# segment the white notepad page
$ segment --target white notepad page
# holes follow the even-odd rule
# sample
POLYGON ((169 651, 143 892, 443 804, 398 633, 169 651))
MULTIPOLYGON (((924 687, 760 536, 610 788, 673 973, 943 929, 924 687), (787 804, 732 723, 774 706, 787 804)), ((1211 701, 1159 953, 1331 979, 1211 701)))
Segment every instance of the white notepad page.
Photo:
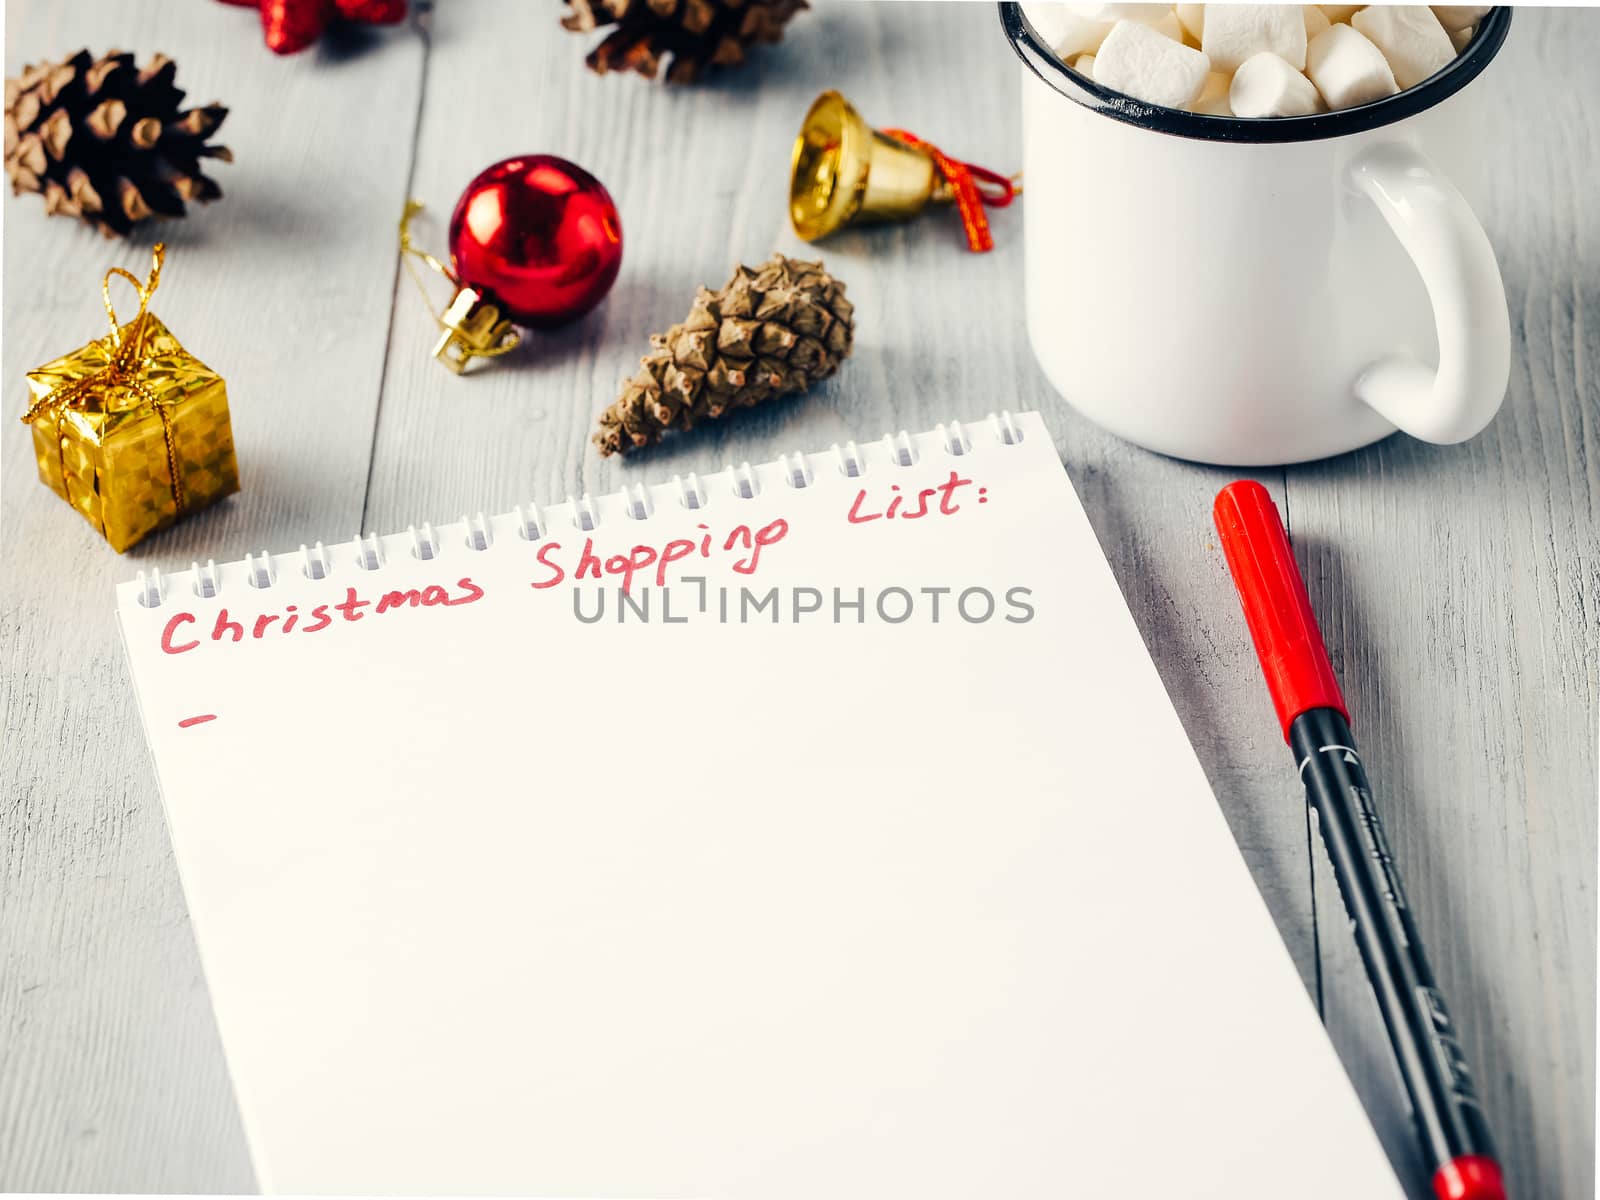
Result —
POLYGON ((267 1191, 811 1200, 1165 1197, 1324 1200, 1396 1198, 1402 1193, 1240 857, 1040 418, 1030 414, 571 503, 440 528, 176 575, 120 588, 120 616, 192 920, 260 1184, 267 1191), (573 583, 589 542, 604 578, 573 583), (635 562, 619 622, 618 585, 635 562))

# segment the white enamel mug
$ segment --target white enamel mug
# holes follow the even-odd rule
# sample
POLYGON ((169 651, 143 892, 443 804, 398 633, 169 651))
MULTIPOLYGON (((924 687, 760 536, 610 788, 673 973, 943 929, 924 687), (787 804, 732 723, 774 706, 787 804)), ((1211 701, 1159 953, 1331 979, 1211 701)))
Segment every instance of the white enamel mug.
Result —
POLYGON ((1027 326, 1036 357, 1053 386, 1086 417, 1132 442, 1175 457, 1229 465, 1287 464, 1342 453, 1401 430, 1429 442, 1456 443, 1479 433, 1497 411, 1509 383, 1510 331, 1503 285, 1493 251, 1467 200, 1487 179, 1495 149, 1481 140, 1473 81, 1501 48, 1511 16, 1508 7, 1490 11, 1463 54, 1431 79, 1390 98, 1358 108, 1308 117, 1251 120, 1197 115, 1143 104, 1097 86, 1066 68, 1035 33, 1018 3, 1001 3, 1002 25, 1023 64, 1022 104, 1027 326))

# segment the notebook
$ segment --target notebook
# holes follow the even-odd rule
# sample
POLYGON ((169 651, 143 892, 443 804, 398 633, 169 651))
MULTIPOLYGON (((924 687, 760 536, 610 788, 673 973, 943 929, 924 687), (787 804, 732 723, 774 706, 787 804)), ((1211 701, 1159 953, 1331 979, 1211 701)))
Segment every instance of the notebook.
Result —
POLYGON ((194 930, 259 1183, 265 1191, 809 1200, 1162 1196, 1334 1200, 1402 1194, 1237 850, 1039 416, 1001 417, 512 512, 140 579, 119 588, 119 615, 194 930))

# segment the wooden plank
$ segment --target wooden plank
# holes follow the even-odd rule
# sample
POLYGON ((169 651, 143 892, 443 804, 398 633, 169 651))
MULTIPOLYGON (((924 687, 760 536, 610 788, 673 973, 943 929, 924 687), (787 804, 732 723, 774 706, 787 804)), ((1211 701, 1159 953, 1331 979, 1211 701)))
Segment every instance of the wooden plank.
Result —
MULTIPOLYGON (((180 222, 153 227, 128 244, 106 241, 64 219, 46 219, 36 198, 6 199, 4 329, 8 396, 3 438, 6 533, 0 563, 8 598, 0 624, 0 673, 5 680, 0 957, 0 1189, 169 1192, 250 1190, 252 1179, 115 627, 111 588, 142 565, 174 569, 199 556, 233 560, 249 549, 290 546, 359 521, 377 401, 394 264, 390 212, 403 197, 424 46, 402 29, 279 60, 263 48, 255 14, 216 3, 175 6, 144 0, 64 5, 36 0, 6 5, 8 71, 85 46, 171 54, 192 102, 221 98, 233 110, 222 131, 238 162, 215 168, 227 198, 180 222), (98 285, 107 266, 121 264, 144 276, 155 237, 170 241, 167 269, 153 307, 193 351, 227 378, 244 492, 120 557, 36 479, 28 432, 20 423, 22 372, 105 332, 98 285)), ((275 762, 218 764, 219 791, 231 771, 282 768, 275 762)))
MULTIPOLYGON (((1404 438, 1288 474, 1290 527, 1340 672, 1397 859, 1497 1137, 1512 1196, 1571 1197, 1594 1195, 1596 748, 1600 703, 1595 654, 1600 598, 1600 393, 1592 365, 1600 359, 1600 218, 1590 201, 1600 152, 1600 115, 1573 81, 1589 77, 1600 21, 1594 10, 1522 9, 1500 62, 1482 80, 1489 102, 1479 137, 1498 165, 1481 215, 1499 254, 1513 319, 1513 374, 1506 406, 1487 433, 1461 447, 1431 447, 1404 438), (1532 137, 1526 114, 1534 112, 1542 132, 1532 137)), ((1317 893, 1326 1023, 1379 1125, 1405 1132, 1405 1106, 1370 994, 1328 875, 1318 872, 1317 893)))

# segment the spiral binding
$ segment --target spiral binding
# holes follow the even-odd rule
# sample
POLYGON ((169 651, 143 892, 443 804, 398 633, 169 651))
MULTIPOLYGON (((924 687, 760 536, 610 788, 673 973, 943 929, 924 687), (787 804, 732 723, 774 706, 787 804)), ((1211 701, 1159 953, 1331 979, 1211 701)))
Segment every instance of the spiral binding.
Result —
POLYGON ((322 542, 318 541, 311 550, 302 544, 299 550, 303 558, 303 572, 306 578, 313 581, 321 580, 330 573, 331 565, 329 555, 322 542))
POLYGON ((838 461, 840 472, 848 478, 856 478, 861 476, 865 469, 865 462, 854 441, 848 441, 842 449, 837 443, 831 448, 838 461))
POLYGON ((463 516, 462 521, 466 528, 466 544, 470 550, 480 552, 489 549, 493 543, 493 534, 489 521, 481 511, 471 518, 463 516))
POLYGON ((429 561, 437 556, 439 548, 436 535, 430 523, 424 522, 420 530, 415 524, 407 528, 413 543, 413 556, 420 560, 429 561))
POLYGON ((382 569, 385 564, 385 560, 382 542, 378 535, 373 532, 363 536, 359 534, 353 539, 357 566, 365 571, 374 571, 382 569))
POLYGON ((137 591, 137 602, 142 606, 148 608, 159 607, 164 597, 161 581, 161 574, 158 568, 152 568, 147 572, 142 569, 138 572, 136 583, 137 591))
POLYGON ((892 462, 901 467, 907 467, 917 465, 918 457, 915 443, 907 432, 903 430, 896 434, 886 435, 885 440, 892 462))
POLYGON ((599 526, 599 517, 592 498, 588 493, 584 493, 581 500, 575 501, 569 493, 567 502, 573 509, 573 525, 584 533, 592 532, 599 526))
POLYGON ((943 442, 947 452, 953 456, 963 456, 971 452, 971 443, 959 421, 952 421, 948 427, 943 424, 936 426, 936 432, 943 442))
POLYGON ((195 595, 207 599, 215 597, 220 589, 220 578, 214 559, 208 559, 203 569, 198 562, 191 563, 191 569, 195 577, 193 586, 195 595))
POLYGON ((621 497, 627 517, 636 520, 646 520, 653 515, 653 505, 649 489, 642 484, 626 485, 621 489, 621 497))
POLYGON ((259 556, 247 553, 245 560, 248 584, 253 587, 260 589, 270 588, 276 581, 276 573, 273 561, 269 553, 263 549, 259 556))
POLYGON ((1003 410, 1001 414, 997 416, 992 415, 990 419, 995 425, 996 430, 1004 445, 1013 445, 1018 444, 1023 440, 1024 434, 1008 410, 1003 410))
MULTIPOLYGON (((974 453, 973 436, 957 420, 924 434, 890 433, 865 451, 853 441, 834 445, 824 454, 784 453, 772 462, 756 466, 744 461, 717 474, 727 476, 727 495, 736 502, 759 498, 769 485, 801 490, 816 486, 815 466, 830 456, 844 479, 861 479, 878 464, 892 468, 914 467, 927 453, 963 457, 974 453)), ((715 490, 692 471, 660 485, 628 484, 612 495, 624 520, 647 521, 657 514, 660 502, 670 500, 683 509, 697 512, 717 503, 715 490)), ((497 524, 514 531, 523 542, 536 543, 551 535, 558 521, 531 500, 496 518, 481 513, 462 519, 463 545, 468 552, 485 552, 494 546, 497 524)), ((262 590, 276 586, 280 578, 280 560, 264 550, 247 554, 241 562, 219 568, 214 560, 190 563, 191 587, 194 596, 208 600, 221 595, 234 567, 242 570, 245 585, 262 590)), ((404 535, 414 557, 427 562, 452 552, 429 522, 409 526, 404 535)), ((371 532, 356 535, 350 544, 355 568, 368 572, 382 570, 386 564, 385 539, 371 532)), ((336 568, 336 556, 320 542, 298 547, 299 573, 312 582, 327 578, 336 568)), ((565 497, 572 526, 587 534, 601 528, 605 515, 603 505, 588 493, 565 497)), ((134 600, 145 608, 159 607, 166 599, 172 583, 155 568, 137 572, 134 600)), ((1004 409, 984 421, 997 446, 1016 446, 1024 440, 1025 431, 1013 414, 1004 409)))
POLYGON ((696 474, 691 471, 687 477, 674 476, 674 483, 680 491, 679 502, 683 507, 693 511, 704 507, 706 500, 705 493, 696 474))
POLYGON ((543 536, 544 520, 537 504, 530 502, 525 506, 519 503, 516 508, 519 535, 526 541, 538 541, 543 536))
POLYGON ((801 489, 811 486, 814 479, 808 460, 803 453, 782 454, 778 462, 790 487, 801 489))
POLYGON ((738 468, 729 468, 732 476, 734 494, 742 499, 748 500, 756 498, 760 493, 760 485, 755 473, 748 462, 742 462, 738 468))

